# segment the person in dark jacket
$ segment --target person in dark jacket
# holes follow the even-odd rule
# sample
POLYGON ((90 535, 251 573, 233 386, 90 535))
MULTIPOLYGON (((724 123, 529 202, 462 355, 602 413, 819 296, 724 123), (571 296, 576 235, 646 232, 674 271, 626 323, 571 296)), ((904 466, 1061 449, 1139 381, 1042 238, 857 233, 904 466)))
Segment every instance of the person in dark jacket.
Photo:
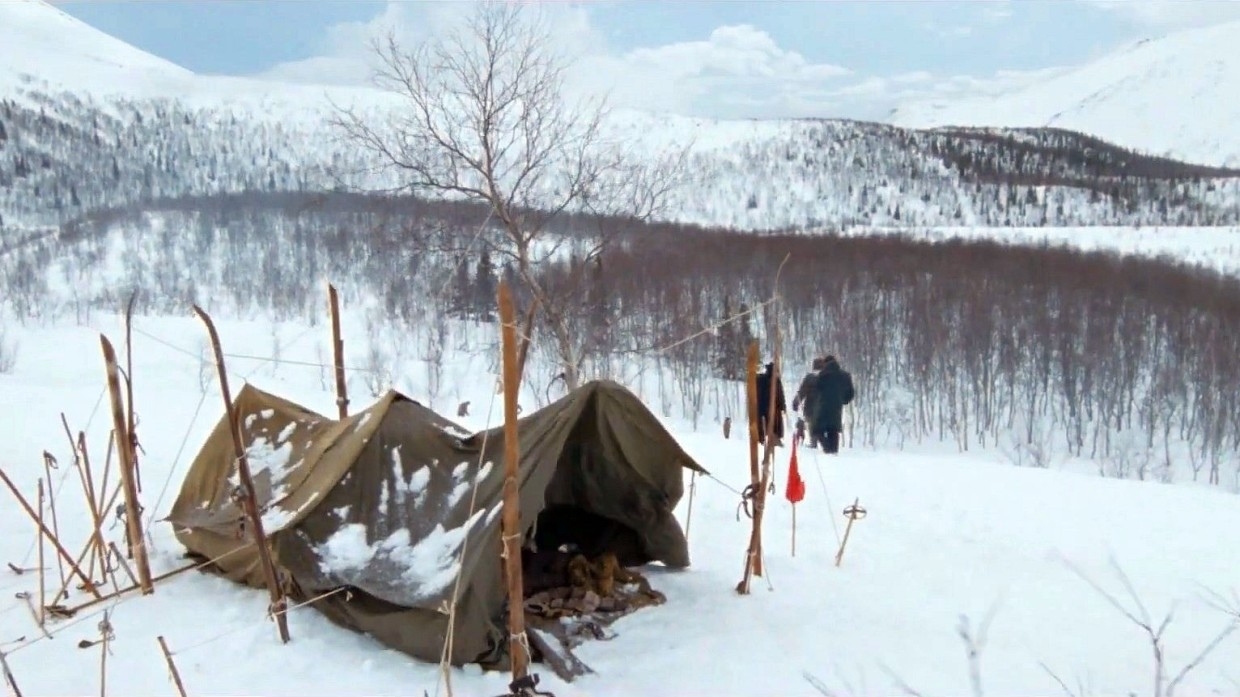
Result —
POLYGON ((827 356, 824 367, 818 376, 813 424, 815 431, 814 437, 823 441, 823 448, 826 453, 834 454, 838 453, 842 422, 843 407, 854 400, 855 391, 851 374, 841 368, 834 356, 827 356))
POLYGON ((824 368, 826 359, 822 357, 813 358, 811 371, 805 375, 801 383, 792 403, 792 411, 801 413, 802 417, 798 426, 798 435, 800 431, 802 422, 809 435, 809 446, 812 450, 817 447, 817 439, 813 436, 816 432, 813 425, 814 421, 815 403, 817 388, 818 373, 824 368))
POLYGON ((756 379, 759 424, 758 435, 759 443, 765 443, 767 421, 770 410, 771 386, 773 381, 775 386, 775 417, 773 427, 773 431, 775 438, 774 445, 781 446, 784 433, 784 421, 787 409, 785 399, 785 395, 779 374, 775 370, 774 363, 767 363, 765 372, 758 375, 756 379))

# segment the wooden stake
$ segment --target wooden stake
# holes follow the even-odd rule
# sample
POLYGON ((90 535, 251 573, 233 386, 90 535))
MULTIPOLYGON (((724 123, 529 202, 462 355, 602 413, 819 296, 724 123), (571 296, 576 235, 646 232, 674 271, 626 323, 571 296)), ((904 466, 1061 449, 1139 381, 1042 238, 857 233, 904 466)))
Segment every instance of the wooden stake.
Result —
POLYGON ((181 677, 170 652, 164 637, 161 634, 157 639, 178 693, 182 697, 187 697, 187 695, 181 677))
MULTIPOLYGON (((764 424, 756 424, 756 378, 758 358, 758 346, 756 341, 751 343, 748 359, 748 377, 752 392, 750 403, 755 417, 751 422, 751 473, 754 477, 753 500, 753 525, 744 575, 736 590, 742 594, 748 594, 751 576, 761 576, 763 571, 763 557, 761 532, 767 493, 770 488, 775 446, 774 429, 778 394, 777 385, 781 372, 781 354, 778 321, 773 321, 772 325, 773 367, 769 388, 768 417, 764 424), (760 427, 765 429, 765 445, 763 453, 760 478, 754 465, 756 458, 756 430, 760 427)), ((784 266, 790 257, 790 253, 784 259, 776 273, 774 285, 777 301, 779 284, 784 266)), ((770 311, 776 314, 779 302, 773 302, 770 311)))
POLYGON ((74 563, 68 552, 64 548, 60 542, 44 524, 4 471, 0 468, 0 477, 20 503, 28 515, 36 524, 41 532, 52 544, 62 559, 69 563, 71 569, 83 582, 86 589, 96 597, 100 597, 100 593, 89 577, 84 574, 78 564, 74 563))
MULTIPOLYGON (((749 415, 749 446, 751 477, 751 483, 747 491, 752 497, 755 509, 751 515, 756 520, 758 515, 757 508, 762 487, 760 476, 758 458, 758 433, 759 423, 757 409, 758 402, 756 384, 758 357, 758 342, 753 340, 750 345, 747 357, 747 396, 749 415)), ((759 530, 756 521, 751 530, 750 540, 746 551, 743 578, 737 586, 737 592, 741 594, 749 594, 751 575, 761 575, 761 561, 757 544, 759 530)))
POLYGON ((128 430, 122 397, 115 352, 109 340, 101 334, 100 339, 106 367, 108 387, 110 394, 114 429, 116 433, 117 449, 120 461, 121 476, 124 496, 128 547, 135 560, 139 578, 143 586, 143 594, 153 593, 149 563, 144 536, 141 527, 141 513, 138 497, 132 436, 128 430))
POLYGON ((844 534, 842 538, 840 546, 835 559, 835 567, 840 566, 854 521, 859 520, 865 517, 867 513, 865 509, 859 506, 859 498, 855 498, 853 505, 845 509, 843 513, 848 520, 844 534))
POLYGON ((348 404, 346 380, 344 365, 343 348, 339 310, 338 295, 336 288, 329 282, 328 290, 332 337, 334 367, 335 371, 335 382, 337 397, 338 414, 340 419, 346 418, 348 414, 348 404))
POLYGON ((105 610, 103 614, 103 619, 99 622, 101 652, 100 671, 100 697, 106 697, 106 672, 107 656, 109 652, 109 642, 112 636, 113 631, 110 621, 110 610, 105 610))
POLYGON ((78 470, 87 501, 93 524, 91 539, 93 544, 87 566, 87 573, 93 577, 94 564, 97 558, 103 560, 105 553, 104 543, 101 531, 102 527, 101 516, 94 486, 93 477, 91 473, 89 455, 87 451, 84 432, 79 432, 76 446, 63 413, 61 418, 71 445, 74 449, 75 455, 75 465, 78 470))
MULTIPOLYGON (((87 545, 78 556, 75 565, 80 568, 83 561, 93 547, 93 543, 89 540, 87 545)), ((116 486, 104 509, 111 509, 121 492, 122 487, 116 486)), ((55 597, 59 600, 61 597, 68 598, 68 586, 66 582, 66 585, 62 586, 55 597)), ((101 559, 101 574, 105 574, 104 580, 106 583, 106 547, 104 555, 101 559)), ((95 533, 101 535, 102 523, 101 519, 95 529, 95 533)), ((97 591, 95 594, 97 598, 101 597, 97 591)))
POLYGON ((2 670, 4 679, 14 697, 23 697, 22 693, 7 661, 6 654, 0 651, 0 670, 2 670))
POLYGON ((219 375, 221 390, 233 442, 239 477, 242 485, 243 505, 259 556, 271 600, 270 612, 275 616, 282 644, 290 640, 285 610, 286 602, 271 555, 271 552, 258 510, 256 494, 238 421, 233 407, 221 344, 214 323, 206 312, 194 304, 193 310, 205 324, 209 334, 219 375))
MULTIPOLYGON (((74 607, 70 608, 65 611, 66 614, 72 616, 83 610, 94 606, 102 602, 108 601, 141 588, 139 584, 135 583, 134 585, 114 591, 108 594, 74 607)), ((173 570, 160 575, 153 578, 153 582, 157 583, 187 571, 197 569, 205 565, 197 562, 173 570)))
POLYGON ((501 324, 504 406, 504 444, 505 474, 502 505, 502 557, 504 561, 508 601, 509 648, 513 681, 526 677, 530 656, 525 632, 523 582, 520 544, 521 540, 518 477, 520 456, 517 423, 517 406, 519 386, 515 316, 510 289, 505 281, 500 281, 498 299, 501 324))
MULTIPOLYGON (((55 502, 55 492, 52 486, 53 479, 51 471, 57 466, 55 458, 45 450, 43 454, 45 473, 47 484, 47 494, 46 499, 51 513, 53 534, 59 539, 60 534, 55 502)), ((68 578, 65 572, 63 560, 57 558, 59 577, 62 584, 66 584, 68 578)), ((42 520, 42 507, 39 514, 42 520)), ((42 479, 39 487, 42 491, 42 479)))
MULTIPOLYGON (((37 622, 40 627, 44 627, 45 623, 46 596, 45 591, 45 545, 43 535, 38 536, 38 574, 39 594, 37 618, 37 622)), ((43 521, 44 501, 45 494, 43 479, 39 479, 38 486, 38 524, 41 529, 44 525, 43 521)))
MULTIPOLYGON (((124 557, 116 546, 114 542, 109 542, 109 547, 113 555, 132 583, 141 587, 140 579, 136 578, 133 572, 125 561, 124 557)), ((115 588, 119 589, 119 585, 115 581, 115 574, 113 574, 113 583, 115 588)))

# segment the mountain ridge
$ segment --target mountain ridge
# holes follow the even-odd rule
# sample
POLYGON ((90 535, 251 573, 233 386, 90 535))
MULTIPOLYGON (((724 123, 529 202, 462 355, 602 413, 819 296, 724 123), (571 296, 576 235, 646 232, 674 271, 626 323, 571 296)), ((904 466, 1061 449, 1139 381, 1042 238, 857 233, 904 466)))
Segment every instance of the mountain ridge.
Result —
MULTIPOLYGON (((605 123, 605 137, 640 163, 692 144, 684 185, 670 197, 666 221, 753 231, 814 230, 871 225, 918 227, 947 225, 1028 226, 1235 224, 1240 221, 1240 172, 1149 157, 1079 133, 1057 129, 944 129, 916 131, 889 124, 848 120, 715 120, 620 110, 605 123)), ((71 18, 40 0, 0 5, 0 21, 20 21, 33 28, 22 49, 0 48, 9 76, 50 64, 47 80, 0 81, 0 230, 57 227, 97 210, 132 207, 159 200, 245 192, 303 192, 400 187, 398 175, 340 136, 328 123, 336 105, 359 107, 381 124, 402 103, 398 95, 369 88, 312 87, 244 78, 201 76, 146 54, 71 18), (39 57, 53 49, 52 36, 81 50, 43 62, 39 57)))
POLYGON ((888 119, 894 124, 912 128, 951 126, 1028 127, 1060 127, 1095 135, 1120 145, 1178 159, 1225 167, 1240 167, 1240 135, 1233 126, 1240 120, 1240 50, 1240 20, 1206 27, 1193 28, 1132 42, 1083 65, 1061 71, 1009 92, 950 101, 930 100, 906 104, 894 110, 888 119))

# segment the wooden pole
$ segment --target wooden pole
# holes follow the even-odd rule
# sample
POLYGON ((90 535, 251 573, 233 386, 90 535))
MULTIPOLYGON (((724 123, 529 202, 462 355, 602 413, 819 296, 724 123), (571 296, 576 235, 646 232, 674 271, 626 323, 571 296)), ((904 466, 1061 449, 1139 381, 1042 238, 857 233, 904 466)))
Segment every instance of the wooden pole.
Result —
POLYGON ((205 324, 209 334, 219 375, 222 395, 233 442, 239 477, 243 488, 243 505, 259 556, 272 604, 270 610, 276 619, 282 643, 287 643, 290 639, 285 612, 286 600, 276 572, 269 546, 257 508, 257 498, 239 425, 233 406, 227 376, 222 348, 216 328, 209 315, 195 304, 193 310, 205 324))
MULTIPOLYGON (((774 421, 780 416, 776 413, 778 388, 781 372, 781 345, 778 321, 778 288, 784 266, 790 258, 790 254, 785 256, 777 271, 774 282, 776 302, 772 303, 770 311, 775 319, 771 323, 773 352, 768 401, 768 417, 765 423, 757 426, 765 429, 765 446, 763 454, 761 473, 753 490, 753 524, 749 552, 746 558, 746 569, 742 580, 737 588, 740 593, 748 594, 751 576, 761 576, 763 571, 762 561, 763 557, 761 532, 767 494, 770 487, 775 445, 774 421)), ((753 391, 751 402, 756 413, 756 397, 757 341, 750 345, 749 366, 749 376, 753 391)), ((751 470, 754 457, 753 450, 757 445, 751 439, 751 470)))
POLYGON ((498 290, 502 348, 504 413, 504 452, 505 472, 502 506, 502 557, 504 561, 508 600, 509 650, 514 681, 524 678, 528 674, 529 652, 525 631, 523 583, 520 543, 521 536, 518 479, 520 455, 517 424, 517 408, 519 385, 515 315, 511 293, 507 283, 501 280, 498 290))
POLYGON ((338 415, 341 420, 348 416, 348 401, 343 352, 344 343, 342 339, 338 295, 336 288, 330 282, 328 286, 329 306, 331 325, 334 367, 335 375, 335 385, 337 397, 338 415))
POLYGON ((173 659, 164 637, 161 634, 157 639, 178 693, 180 697, 187 697, 187 695, 181 677, 173 659))
MULTIPOLYGON (((59 539, 60 533, 55 501, 55 492, 52 486, 53 479, 52 474, 52 469, 58 467, 55 457, 45 450, 43 454, 45 473, 47 485, 46 494, 46 502, 51 515, 53 534, 59 539)), ((63 560, 57 558, 59 577, 62 585, 67 585, 68 576, 65 571, 63 560)), ((40 503, 40 518, 44 521, 42 503, 40 503)), ((42 497, 43 487, 42 480, 40 480, 40 491, 42 497)))
MULTIPOLYGON (((79 569, 83 561, 93 547, 93 541, 88 541, 87 545, 76 560, 75 564, 79 569)), ((112 495, 108 500, 104 510, 111 509, 121 492, 122 487, 118 486, 113 491, 112 495)), ((101 574, 105 574, 104 582, 106 582, 106 556, 107 552, 105 546, 103 554, 100 558, 101 574)), ((58 601, 61 597, 68 598, 68 586, 66 582, 60 589, 55 597, 58 601)), ((102 519, 96 523, 95 532, 101 536, 102 524, 102 519)), ((96 598, 102 597, 96 592, 96 598)))
MULTIPOLYGON (((758 356, 758 342, 753 340, 749 347, 747 357, 747 398, 749 422, 749 447, 751 478, 751 484, 747 491, 756 505, 757 501, 757 491, 761 486, 758 455, 758 431, 760 427, 757 410, 758 402, 756 383, 758 356)), ((758 531, 756 525, 751 528, 751 534, 746 551, 743 578, 736 588, 739 594, 748 594, 752 575, 761 571, 760 564, 754 564, 757 553, 756 538, 758 531)), ((756 510, 752 515, 756 516, 756 510)))
MULTIPOLYGON (((131 459, 136 490, 140 494, 142 490, 139 459, 138 455, 139 443, 136 432, 136 415, 134 409, 132 338, 132 316, 138 292, 136 288, 132 293, 127 304, 125 314, 126 350, 126 367, 125 371, 126 391, 126 433, 128 437, 125 443, 132 452, 131 459)), ((140 520, 139 522, 139 534, 142 534, 140 520)))
POLYGON ((46 526, 4 471, 0 468, 0 477, 17 499, 31 519, 38 526, 40 531, 51 543, 61 557, 70 564, 70 569, 82 580, 87 591, 100 598, 100 593, 90 578, 83 573, 79 565, 73 562, 72 558, 59 541, 46 526))
MULTIPOLYGON (((39 594, 37 620, 40 627, 44 627, 46 607, 45 582, 45 545, 44 537, 40 534, 38 540, 38 572, 39 594)), ((45 496, 43 478, 38 481, 38 527, 43 528, 44 496, 45 496)))
POLYGON ((101 334, 100 339, 106 367, 108 387, 110 393, 114 428, 118 445, 122 483, 125 501, 127 540, 137 568, 139 578, 143 586, 143 594, 153 593, 149 562, 141 526, 141 519, 135 475, 134 450, 132 446, 132 437, 128 429, 122 398, 115 352, 109 340, 101 334))
POLYGON ((760 473, 759 468, 758 431, 760 427, 758 415, 758 401, 756 381, 759 353, 758 341, 753 341, 748 348, 747 359, 747 402, 749 429, 749 452, 751 483, 756 486, 759 482, 760 473))
POLYGON ((795 558, 796 548, 796 533, 797 527, 796 514, 797 506, 794 502, 792 505, 792 521, 791 544, 791 556, 795 558))
POLYGON ((848 523, 835 559, 835 567, 840 566, 853 524, 857 520, 864 518, 867 513, 865 509, 859 506, 859 498, 855 498, 853 505, 845 509, 843 514, 848 519, 848 523))

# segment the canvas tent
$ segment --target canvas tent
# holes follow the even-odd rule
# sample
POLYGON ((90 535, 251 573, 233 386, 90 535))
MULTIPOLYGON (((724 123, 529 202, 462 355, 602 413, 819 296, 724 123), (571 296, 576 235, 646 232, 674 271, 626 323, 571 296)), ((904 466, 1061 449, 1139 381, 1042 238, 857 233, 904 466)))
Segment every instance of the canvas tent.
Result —
MULTIPOLYGON (((341 587, 348 588, 313 604, 336 623, 368 634, 401 651, 426 660, 439 661, 448 624, 447 608, 461 569, 452 664, 502 660, 505 593, 499 554, 503 466, 503 426, 474 435, 397 392, 389 392, 366 410, 339 421, 326 417, 247 384, 233 400, 264 523, 281 579, 296 599, 308 599, 341 587)), ((672 512, 683 494, 683 467, 704 472, 632 393, 615 382, 591 382, 520 420, 519 492, 523 530, 551 524, 543 512, 571 510, 606 521, 638 542, 642 562, 656 560, 675 568, 690 564, 686 539, 672 512)), ((215 427, 192 464, 167 521, 191 554, 213 560, 217 571, 238 582, 262 588, 264 580, 258 554, 244 529, 233 444, 226 415, 215 427)), ((575 527, 557 531, 571 537, 575 527)))

